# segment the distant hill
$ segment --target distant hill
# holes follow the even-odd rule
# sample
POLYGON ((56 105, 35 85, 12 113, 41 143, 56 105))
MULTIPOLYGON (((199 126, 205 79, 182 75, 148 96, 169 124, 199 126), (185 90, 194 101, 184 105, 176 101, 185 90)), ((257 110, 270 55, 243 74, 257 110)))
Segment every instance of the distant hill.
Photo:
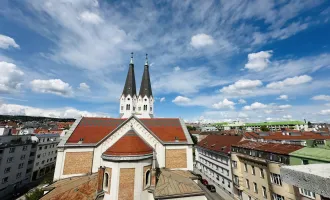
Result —
POLYGON ((73 122, 76 120, 72 118, 55 118, 45 117, 33 116, 9 115, 0 115, 0 121, 8 120, 15 121, 25 122, 30 121, 49 121, 66 122, 73 122))

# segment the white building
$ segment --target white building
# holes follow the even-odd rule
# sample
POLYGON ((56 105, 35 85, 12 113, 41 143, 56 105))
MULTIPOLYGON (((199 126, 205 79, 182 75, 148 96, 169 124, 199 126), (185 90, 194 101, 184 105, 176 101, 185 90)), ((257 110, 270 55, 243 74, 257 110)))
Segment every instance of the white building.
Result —
POLYGON ((46 174, 51 171, 55 169, 56 160, 57 152, 57 146, 60 141, 60 135, 58 134, 38 134, 34 136, 33 136, 38 143, 37 149, 36 151, 36 155, 33 166, 33 173, 31 179, 32 180, 34 180, 38 179, 46 174))
POLYGON ((29 182, 32 173, 33 163, 35 155, 37 144, 31 140, 31 136, 16 136, 8 135, 6 136, 0 136, 0 195, 0 199, 7 195, 19 190, 20 187, 29 182))
POLYGON ((233 187, 232 174, 230 154, 230 148, 232 144, 235 144, 242 140, 242 136, 218 135, 209 135, 198 143, 195 147, 196 163, 196 169, 199 170, 200 174, 210 182, 208 183, 215 186, 218 193, 221 189, 231 196, 233 195, 233 187))

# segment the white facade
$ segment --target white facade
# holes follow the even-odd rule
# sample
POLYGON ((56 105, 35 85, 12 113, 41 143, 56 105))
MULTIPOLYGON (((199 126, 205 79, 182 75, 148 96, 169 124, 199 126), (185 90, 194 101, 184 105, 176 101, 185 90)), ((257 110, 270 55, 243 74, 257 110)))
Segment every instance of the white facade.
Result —
POLYGON ((60 141, 60 137, 59 134, 39 134, 35 136, 37 138, 38 142, 33 168, 33 173, 31 179, 32 180, 36 180, 55 168, 57 153, 57 146, 60 141))
POLYGON ((209 183, 221 188, 231 195, 233 194, 233 187, 232 176, 231 163, 230 156, 203 148, 198 147, 197 146, 195 150, 196 160, 196 167, 202 174, 206 176, 213 181, 213 183, 209 183))
POLYGON ((130 94, 126 96, 122 95, 120 101, 120 112, 121 118, 128 118, 133 115, 134 115, 139 118, 150 118, 153 116, 154 110, 154 100, 152 96, 150 98, 146 96, 142 98, 140 95, 138 98, 134 95, 132 98, 130 94))

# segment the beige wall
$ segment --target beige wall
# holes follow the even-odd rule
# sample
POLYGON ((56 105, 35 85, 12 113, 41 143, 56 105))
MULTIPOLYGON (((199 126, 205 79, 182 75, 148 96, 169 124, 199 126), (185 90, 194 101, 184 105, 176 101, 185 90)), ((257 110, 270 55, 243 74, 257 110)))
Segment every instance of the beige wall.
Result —
POLYGON ((185 149, 166 149, 165 155, 166 153, 165 167, 170 169, 173 168, 187 168, 187 150, 185 149))
MULTIPOLYGON (((286 183, 282 181, 282 186, 277 185, 270 182, 271 184, 272 190, 276 193, 280 195, 285 197, 285 199, 291 200, 296 199, 294 193, 294 191, 293 186, 286 183)), ((280 166, 283 164, 278 163, 274 163, 270 162, 268 165, 269 171, 271 173, 280 174, 280 166)), ((270 173, 269 176, 270 178, 270 173)))
POLYGON ((76 174, 86 174, 91 172, 93 159, 93 152, 66 152, 65 157, 64 167, 63 171, 63 175, 76 174))
POLYGON ((133 200, 134 198, 134 186, 135 168, 122 168, 120 169, 119 186, 119 190, 118 199, 123 200, 133 200))

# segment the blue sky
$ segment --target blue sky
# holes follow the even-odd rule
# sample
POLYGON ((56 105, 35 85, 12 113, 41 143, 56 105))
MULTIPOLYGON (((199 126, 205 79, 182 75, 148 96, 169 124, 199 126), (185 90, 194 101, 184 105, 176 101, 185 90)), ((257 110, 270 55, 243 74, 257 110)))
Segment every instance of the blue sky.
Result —
POLYGON ((330 1, 289 1, 285 0, 275 1, 207 1, 137 1, 45 0, 2 0, 0 4, 0 93, 0 113, 64 117, 91 116, 106 116, 117 117, 119 113, 119 101, 128 68, 130 52, 134 52, 135 73, 138 88, 141 80, 145 53, 149 54, 150 69, 153 92, 156 99, 155 112, 156 117, 181 117, 188 121, 230 121, 237 120, 246 121, 291 120, 330 121, 330 37, 330 1))

